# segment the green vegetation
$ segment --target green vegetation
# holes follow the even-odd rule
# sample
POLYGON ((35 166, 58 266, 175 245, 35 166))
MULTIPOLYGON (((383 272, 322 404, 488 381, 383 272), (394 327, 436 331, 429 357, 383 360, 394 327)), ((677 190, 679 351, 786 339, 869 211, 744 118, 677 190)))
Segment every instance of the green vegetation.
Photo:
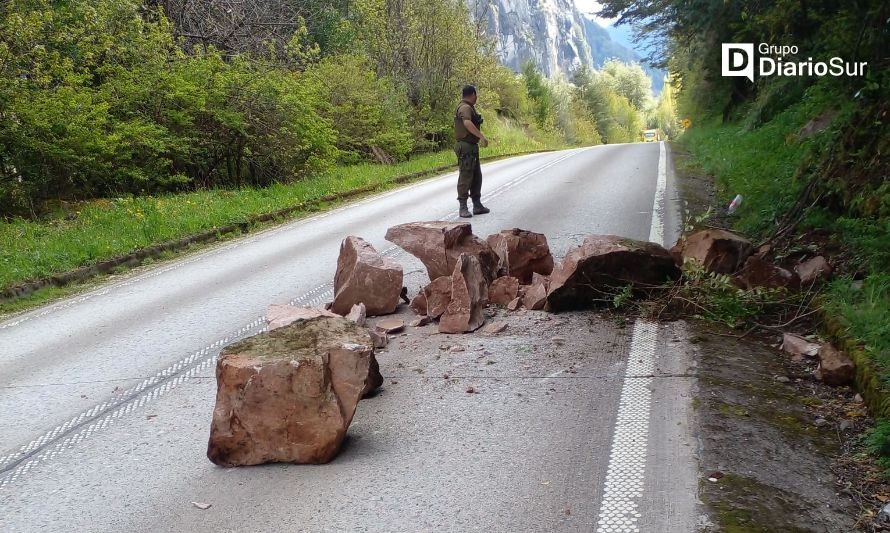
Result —
POLYGON ((462 84, 477 85, 487 134, 493 142, 486 155, 506 154, 576 145, 636 141, 658 105, 651 96, 648 79, 639 67, 611 61, 601 71, 580 73, 576 83, 544 78, 532 63, 519 75, 498 64, 493 42, 472 19, 463 1, 381 0, 309 0, 297 3, 281 0, 246 0, 223 10, 213 2, 102 0, 90 2, 55 2, 48 0, 12 0, 0 3, 0 289, 134 251, 139 248, 315 200, 331 193, 384 185, 396 176, 450 164, 453 113, 462 84))
MULTIPOLYGON (((772 242, 780 253, 811 249, 829 252, 840 274, 821 295, 822 306, 837 319, 875 363, 885 390, 879 394, 890 394, 890 234, 890 176, 888 103, 890 99, 890 75, 886 54, 888 39, 886 22, 890 13, 887 2, 866 0, 842 4, 833 1, 749 3, 707 0, 693 4, 674 0, 658 3, 637 0, 606 0, 603 17, 621 17, 622 22, 635 24, 657 42, 655 58, 670 69, 680 116, 691 120, 692 126, 681 139, 701 168, 715 177, 721 199, 726 204, 738 193, 745 198, 735 220, 737 227, 757 239, 772 242), (747 43, 796 46, 800 53, 783 59, 826 61, 836 56, 850 62, 868 62, 863 76, 758 76, 753 83, 744 77, 721 77, 721 43, 747 43)), ((890 432, 878 430, 872 437, 873 450, 888 456, 890 432)))
MULTIPOLYGON (((126 254, 155 243, 172 240, 229 224, 246 221, 249 217, 303 204, 311 204, 329 195, 361 189, 385 187, 400 176, 433 170, 453 163, 453 152, 437 152, 418 156, 394 165, 360 164, 336 168, 309 178, 287 184, 276 184, 265 188, 211 189, 184 193, 149 196, 128 196, 84 202, 71 206, 73 216, 56 218, 51 221, 17 219, 0 224, 0 241, 6 244, 0 248, 0 288, 68 271, 83 265, 126 254)), ((486 152, 487 156, 514 154, 552 147, 525 137, 522 129, 504 120, 493 119, 488 125, 492 139, 496 141, 486 152)))

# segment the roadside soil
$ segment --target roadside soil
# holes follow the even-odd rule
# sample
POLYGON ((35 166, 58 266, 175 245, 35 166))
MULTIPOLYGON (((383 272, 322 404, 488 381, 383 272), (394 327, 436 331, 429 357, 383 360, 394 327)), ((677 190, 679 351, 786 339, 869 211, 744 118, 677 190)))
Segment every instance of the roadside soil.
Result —
MULTIPOLYGON (((865 452, 862 439, 873 423, 861 398, 849 387, 829 388, 814 378, 815 358, 795 362, 780 350, 782 331, 759 329, 749 333, 716 329, 711 324, 699 323, 689 327, 696 345, 699 393, 695 406, 701 446, 699 463, 703 473, 699 494, 708 518, 701 530, 737 532, 798 531, 830 532, 847 531, 882 531, 875 521, 881 505, 890 500, 890 491, 872 457, 865 452)), ((712 209, 707 225, 728 227, 732 224, 717 196, 712 179, 697 172, 688 164, 688 156, 677 146, 673 151, 679 186, 685 202, 685 218, 691 219, 712 209)), ((796 322, 786 331, 819 338, 818 322, 813 320, 796 322)))

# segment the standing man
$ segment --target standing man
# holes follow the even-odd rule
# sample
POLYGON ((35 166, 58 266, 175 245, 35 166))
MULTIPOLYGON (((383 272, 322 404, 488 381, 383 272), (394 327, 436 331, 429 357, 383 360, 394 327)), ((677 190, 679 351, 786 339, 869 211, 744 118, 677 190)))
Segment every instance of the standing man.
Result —
POLYGON ((481 115, 477 113, 474 106, 477 100, 477 92, 475 86, 467 85, 462 88, 462 100, 456 111, 454 125, 456 141, 455 150, 458 159, 459 169, 459 175, 457 189, 460 208, 459 216, 465 218, 491 212, 481 202, 481 194, 482 178, 479 157, 479 146, 485 147, 489 144, 487 138, 481 133, 480 128, 483 122, 481 115), (473 210, 471 215, 467 205, 468 198, 472 198, 473 210))

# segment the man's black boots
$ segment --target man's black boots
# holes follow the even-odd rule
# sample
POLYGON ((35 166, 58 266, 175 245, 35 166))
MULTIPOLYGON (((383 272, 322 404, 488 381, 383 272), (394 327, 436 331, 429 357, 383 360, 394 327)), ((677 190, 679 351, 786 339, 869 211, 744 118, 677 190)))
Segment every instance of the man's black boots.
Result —
POLYGON ((459 213, 459 217, 464 218, 471 218, 472 216, 468 208, 466 199, 459 199, 460 208, 459 213))
POLYGON ((475 215, 487 214, 490 213, 490 209, 486 208, 481 202, 481 199, 477 198, 472 198, 473 205, 473 209, 472 213, 475 215))

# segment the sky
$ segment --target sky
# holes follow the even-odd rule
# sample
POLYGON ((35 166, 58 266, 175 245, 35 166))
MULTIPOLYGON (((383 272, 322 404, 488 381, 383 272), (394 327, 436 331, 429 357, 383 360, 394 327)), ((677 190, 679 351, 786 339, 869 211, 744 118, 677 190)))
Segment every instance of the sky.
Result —
MULTIPOLYGON (((600 9, 600 3, 594 0, 575 0, 575 3, 578 9, 583 13, 594 13, 600 9)), ((604 26, 612 25, 613 19, 605 19, 594 16, 597 22, 604 26)))

